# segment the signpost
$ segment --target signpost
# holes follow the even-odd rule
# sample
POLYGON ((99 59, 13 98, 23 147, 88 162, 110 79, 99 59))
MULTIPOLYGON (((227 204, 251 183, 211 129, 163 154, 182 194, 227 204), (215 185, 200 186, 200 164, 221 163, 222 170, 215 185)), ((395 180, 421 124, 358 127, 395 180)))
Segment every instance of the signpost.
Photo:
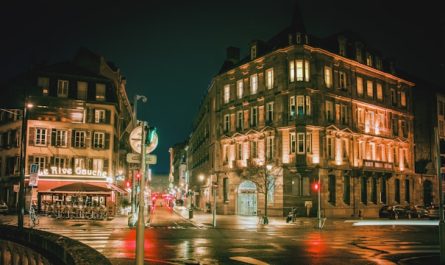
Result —
MULTIPOLYGON (((136 153, 127 153, 127 157, 126 158, 128 163, 139 164, 141 163, 141 155, 136 153)), ((146 164, 150 164, 152 165, 157 164, 157 157, 158 156, 149 154, 147 155, 146 156, 146 164)))

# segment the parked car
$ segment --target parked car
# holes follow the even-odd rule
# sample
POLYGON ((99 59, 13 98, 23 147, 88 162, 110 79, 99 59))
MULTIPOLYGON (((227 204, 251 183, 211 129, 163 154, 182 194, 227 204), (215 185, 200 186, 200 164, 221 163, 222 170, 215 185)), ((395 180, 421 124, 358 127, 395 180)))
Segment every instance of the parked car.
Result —
POLYGON ((412 208, 412 217, 422 218, 429 217, 428 209, 425 206, 421 205, 414 205, 412 208))
POLYGON ((390 212, 392 212, 392 206, 386 205, 382 207, 381 207, 379 211, 379 217, 382 218, 389 218, 390 216, 390 212))
POLYGON ((4 202, 0 202, 0 213, 5 214, 7 214, 9 210, 7 204, 4 202))
POLYGON ((439 217, 439 206, 437 205, 430 205, 430 206, 426 208, 428 212, 428 213, 427 217, 431 219, 439 219, 440 215, 439 217))
POLYGON ((393 219, 406 218, 418 217, 416 211, 413 207, 400 205, 389 205, 391 206, 386 205, 388 206, 383 206, 379 211, 379 217, 382 218, 389 218, 393 219))

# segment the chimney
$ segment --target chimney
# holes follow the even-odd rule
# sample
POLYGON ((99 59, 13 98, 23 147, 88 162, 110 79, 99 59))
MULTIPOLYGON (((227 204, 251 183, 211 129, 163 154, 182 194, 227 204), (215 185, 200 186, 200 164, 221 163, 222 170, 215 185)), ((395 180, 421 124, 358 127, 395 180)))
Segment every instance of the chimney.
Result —
POLYGON ((240 49, 236 47, 234 47, 230 46, 232 47, 228 47, 226 51, 227 53, 226 57, 227 56, 226 60, 232 62, 234 64, 238 63, 240 59, 240 49))

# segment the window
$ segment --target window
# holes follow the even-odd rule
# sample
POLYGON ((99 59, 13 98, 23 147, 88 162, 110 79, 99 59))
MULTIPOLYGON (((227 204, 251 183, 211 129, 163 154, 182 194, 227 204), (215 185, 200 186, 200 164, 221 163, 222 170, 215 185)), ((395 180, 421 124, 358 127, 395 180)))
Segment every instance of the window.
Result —
POLYGON ((67 159, 63 157, 54 157, 53 160, 53 166, 57 167, 58 168, 66 168, 67 166, 67 159))
POLYGON ((391 88, 391 102, 393 106, 396 106, 397 104, 397 94, 395 89, 393 88, 391 88))
POLYGON ((35 137, 35 145, 38 145, 43 146, 47 144, 47 129, 40 128, 36 128, 35 137))
POLYGON ((405 107, 406 105, 406 95, 404 91, 402 91, 400 95, 400 102, 401 106, 405 107))
POLYGON ((328 99, 325 103, 326 107, 326 120, 328 121, 332 121, 334 120, 333 103, 332 101, 328 101, 328 99))
POLYGON ((227 177, 226 176, 223 180, 223 194, 224 202, 229 202, 229 178, 227 177))
POLYGON ((344 175, 343 178, 344 178, 343 187, 343 200, 345 204, 349 205, 350 203, 350 191, 351 187, 350 182, 350 176, 348 175, 344 175))
POLYGON ((84 131, 74 131, 74 147, 79 148, 85 148, 86 146, 86 132, 84 131))
POLYGON ((38 88, 39 86, 42 90, 42 92, 43 96, 47 96, 49 93, 49 78, 45 77, 38 77, 38 88))
POLYGON ((65 130, 56 130, 56 134, 55 145, 61 147, 66 147, 67 145, 67 131, 65 130))
POLYGON ((243 96, 243 79, 239 80, 237 82, 237 96, 240 100, 243 96))
POLYGON ((310 96, 307 96, 305 97, 306 101, 306 115, 311 115, 311 100, 310 96))
POLYGON ((297 153, 300 154, 304 154, 305 152, 305 133, 298 133, 297 136, 297 153))
POLYGON ((296 136, 294 132, 292 132, 288 135, 290 135, 290 153, 293 154, 296 152, 296 136))
POLYGON ((324 78, 325 84, 327 88, 331 88, 332 86, 333 81, 332 78, 332 68, 327 66, 325 66, 324 69, 324 78))
POLYGON ((289 65, 290 75, 290 82, 299 81, 306 81, 306 82, 310 81, 310 64, 308 60, 298 59, 293 61, 292 62, 291 60, 289 65))
POLYGON ((337 104, 339 103, 335 104, 336 112, 336 122, 343 125, 347 125, 348 123, 347 105, 343 104, 337 104))
POLYGON ((373 82, 371 80, 367 80, 367 96, 371 98, 373 98, 373 93, 374 95, 373 88, 373 82))
POLYGON ((328 191, 329 193, 328 202, 334 205, 335 205, 336 201, 336 176, 334 175, 329 175, 328 191))
POLYGON ((409 179, 405 179, 405 201, 408 203, 410 203, 410 183, 409 179))
POLYGON ((274 157, 274 138, 272 137, 267 137, 266 140, 266 159, 268 160, 272 160, 274 157))
POLYGON ((312 152, 312 133, 308 132, 306 134, 306 152, 307 154, 311 154, 312 152))
POLYGON ((238 111, 237 114, 237 129, 239 130, 243 130, 243 111, 238 111))
POLYGON ((230 116, 231 115, 227 114, 225 115, 224 116, 224 132, 228 132, 230 129, 230 116))
POLYGON ((250 76, 250 94, 253 95, 257 93, 258 87, 258 75, 256 74, 250 76))
POLYGON ((372 203, 377 204, 377 180, 374 176, 373 178, 371 178, 372 189, 371 190, 371 199, 372 203))
POLYGON ((296 107, 295 100, 295 96, 290 96, 289 99, 289 114, 291 119, 293 119, 295 117, 296 113, 296 107))
POLYGON ((88 84, 89 83, 80 81, 78 82, 77 83, 77 98, 82 100, 86 100, 87 98, 88 84))
POLYGON ((361 97, 363 96, 363 78, 361 77, 357 77, 357 95, 361 97))
POLYGON ((268 102, 266 105, 266 121, 269 122, 273 122, 273 116, 274 106, 274 102, 268 102))
POLYGON ((254 140, 255 141, 251 141, 251 158, 258 158, 258 142, 254 140))
POLYGON ((94 132, 93 143, 93 148, 104 148, 105 146, 105 133, 101 132, 94 132))
POLYGON ((358 108, 357 111, 357 117, 358 123, 359 125, 363 125, 365 122, 365 112, 363 108, 358 108))
POLYGON ((57 93, 58 97, 67 97, 68 95, 68 90, 69 82, 66 80, 58 80, 58 82, 57 93))
POLYGON ((268 89, 272 89, 274 85, 274 75, 273 68, 271 68, 266 70, 266 88, 268 89))
POLYGON ((102 110, 97 109, 93 110, 95 111, 95 123, 105 123, 105 112, 106 114, 105 110, 102 110))
POLYGON ((230 99, 230 85, 225 85, 224 88, 224 95, 223 97, 224 103, 228 103, 230 99))
POLYGON ((361 177, 361 203, 366 204, 367 204, 367 178, 365 177, 361 177))
POLYGON ((362 54, 362 49, 360 47, 356 47, 356 60, 361 63, 363 59, 362 54))
POLYGON ((381 68, 382 70, 382 61, 380 57, 376 57, 375 59, 376 63, 376 68, 380 70, 381 68))
POLYGON ((33 163, 36 164, 38 164, 39 169, 40 170, 38 171, 43 170, 47 168, 46 157, 44 156, 35 156, 34 159, 33 163))
POLYGON ((295 80, 295 63, 293 60, 289 62, 289 70, 290 82, 294 82, 295 80))
POLYGON ((304 100, 304 96, 297 96, 297 115, 299 116, 303 116, 304 114, 304 105, 305 107, 304 100))
POLYGON ((384 100, 383 99, 383 90, 382 85, 381 83, 377 83, 376 85, 377 93, 377 99, 380 101, 384 100))
POLYGON ((332 137, 327 137, 327 158, 329 159, 333 159, 334 157, 334 140, 336 140, 332 137))
POLYGON ((257 45, 252 45, 250 51, 251 60, 255 59, 257 56, 257 45))
POLYGON ((103 159, 99 159, 95 158, 94 160, 93 158, 93 170, 98 171, 103 171, 104 165, 104 161, 103 159))
POLYGON ((394 199, 396 203, 400 203, 400 181, 399 179, 395 179, 395 186, 394 184, 395 192, 394 190, 395 197, 394 199))
POLYGON ((346 89, 347 87, 347 76, 345 72, 341 71, 339 71, 339 89, 346 89))
POLYGON ((86 163, 85 158, 75 158, 74 161, 74 166, 75 170, 77 168, 86 169, 86 163))
POLYGON ((256 106, 251 108, 250 119, 251 119, 250 121, 250 125, 253 127, 257 126, 258 122, 258 107, 256 106))
POLYGON ((372 55, 368 53, 367 52, 366 59, 366 65, 371 66, 372 68, 373 63, 372 59, 372 55))
POLYGON ((96 86, 96 100, 99 101, 105 101, 106 97, 105 95, 106 89, 106 88, 105 84, 97 83, 96 86))
POLYGON ((238 160, 242 160, 243 158, 242 153, 243 155, 243 144, 241 143, 237 143, 236 148, 237 152, 237 156, 236 159, 238 160))

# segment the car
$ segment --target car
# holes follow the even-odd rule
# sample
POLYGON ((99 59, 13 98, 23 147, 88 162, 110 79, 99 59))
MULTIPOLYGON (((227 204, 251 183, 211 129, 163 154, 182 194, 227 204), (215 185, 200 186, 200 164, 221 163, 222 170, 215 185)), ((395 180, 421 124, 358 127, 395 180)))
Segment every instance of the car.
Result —
POLYGON ((406 218, 410 218, 416 216, 415 210, 411 207, 410 206, 396 205, 384 205, 379 211, 379 217, 382 218, 389 218, 393 219, 406 218))
MULTIPOLYGON (((426 208, 428 212, 427 217, 431 219, 439 219, 440 215, 439 217, 439 206, 437 205, 432 204, 431 206, 430 204, 430 206, 426 208)), ((444 210, 445 212, 445 209, 444 210)))
POLYGON ((423 218, 428 217, 428 210, 425 206, 421 205, 415 205, 411 208, 412 212, 412 217, 423 218))
POLYGON ((389 218, 390 216, 390 212, 392 212, 392 206, 386 205, 382 207, 381 207, 379 211, 379 217, 382 218, 389 218))
POLYGON ((4 202, 0 202, 0 213, 5 214, 7 214, 9 210, 7 204, 4 202))

